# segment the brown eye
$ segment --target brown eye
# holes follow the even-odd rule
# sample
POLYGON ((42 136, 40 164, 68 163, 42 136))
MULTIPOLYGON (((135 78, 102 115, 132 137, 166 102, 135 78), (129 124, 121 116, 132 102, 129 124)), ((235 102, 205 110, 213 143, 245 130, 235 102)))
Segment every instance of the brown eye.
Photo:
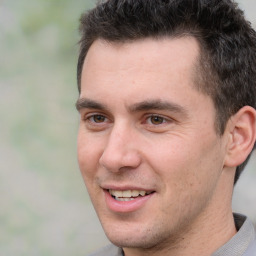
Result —
POLYGON ((157 116, 151 116, 150 119, 150 123, 154 125, 159 125, 163 123, 165 122, 163 121, 165 121, 163 117, 157 116))
POLYGON ((91 122, 98 123, 103 123, 106 119, 107 118, 102 115, 94 115, 89 118, 89 119, 91 122))

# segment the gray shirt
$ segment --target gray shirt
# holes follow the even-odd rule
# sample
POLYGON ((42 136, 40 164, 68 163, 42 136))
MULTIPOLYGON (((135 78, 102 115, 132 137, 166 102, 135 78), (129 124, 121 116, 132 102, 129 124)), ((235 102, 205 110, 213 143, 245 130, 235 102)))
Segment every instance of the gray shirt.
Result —
MULTIPOLYGON (((212 254, 212 256, 256 256, 256 237, 254 227, 250 220, 246 217, 242 215, 238 214, 234 214, 234 218, 236 226, 238 231, 235 236, 234 236, 225 244, 212 254)), ((95 253, 89 256, 123 256, 123 252, 122 249, 115 246, 111 244, 111 245, 105 247, 95 253)))
POLYGON ((255 231, 253 225, 250 220, 246 217, 242 215, 238 214, 234 214, 234 218, 236 226, 236 227, 238 231, 235 236, 234 236, 225 244, 221 247, 214 253, 213 252, 212 256, 256 256, 256 240, 255 231))

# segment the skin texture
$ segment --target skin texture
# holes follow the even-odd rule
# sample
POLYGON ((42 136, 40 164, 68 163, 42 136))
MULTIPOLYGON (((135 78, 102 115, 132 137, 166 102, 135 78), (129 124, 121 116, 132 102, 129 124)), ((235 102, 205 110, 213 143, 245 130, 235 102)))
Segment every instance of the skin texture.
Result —
MULTIPOLYGON (((209 255, 233 236, 236 232, 231 209, 231 201, 235 168, 237 162, 230 149, 236 148, 234 138, 242 139, 241 135, 234 136, 235 126, 234 122, 229 122, 223 136, 217 135, 214 126, 216 113, 210 97, 196 90, 194 69, 200 52, 197 41, 191 37, 186 38, 153 40, 149 39, 127 43, 109 43, 99 40, 95 41, 87 54, 82 72, 81 91, 77 106, 81 116, 78 138, 78 158, 80 169, 93 204, 108 238, 115 244, 124 248, 125 255, 209 255), (143 201, 132 207, 128 204, 116 208, 108 202, 108 189, 123 190, 134 189, 154 192, 143 201)), ((253 122, 253 116, 248 109, 247 122, 253 122)))

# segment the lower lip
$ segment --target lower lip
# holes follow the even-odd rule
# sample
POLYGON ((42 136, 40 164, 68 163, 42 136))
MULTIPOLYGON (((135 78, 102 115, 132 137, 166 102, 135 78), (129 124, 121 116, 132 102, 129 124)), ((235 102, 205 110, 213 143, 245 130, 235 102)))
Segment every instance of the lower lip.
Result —
POLYGON ((131 212, 135 211, 143 207, 147 202, 154 194, 154 193, 144 196, 140 196, 132 200, 128 201, 118 201, 113 198, 107 190, 104 190, 105 194, 105 198, 107 206, 111 211, 116 212, 122 213, 131 212))

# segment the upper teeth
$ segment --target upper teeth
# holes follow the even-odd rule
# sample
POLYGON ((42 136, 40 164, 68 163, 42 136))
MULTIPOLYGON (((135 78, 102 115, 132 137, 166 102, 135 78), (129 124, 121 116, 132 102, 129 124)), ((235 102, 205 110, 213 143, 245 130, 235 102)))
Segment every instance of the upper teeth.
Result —
POLYGON ((135 190, 124 190, 126 191, 112 190, 110 188, 109 192, 111 195, 119 198, 123 198, 138 197, 139 195, 144 196, 146 195, 144 194, 149 194, 150 192, 135 190))

